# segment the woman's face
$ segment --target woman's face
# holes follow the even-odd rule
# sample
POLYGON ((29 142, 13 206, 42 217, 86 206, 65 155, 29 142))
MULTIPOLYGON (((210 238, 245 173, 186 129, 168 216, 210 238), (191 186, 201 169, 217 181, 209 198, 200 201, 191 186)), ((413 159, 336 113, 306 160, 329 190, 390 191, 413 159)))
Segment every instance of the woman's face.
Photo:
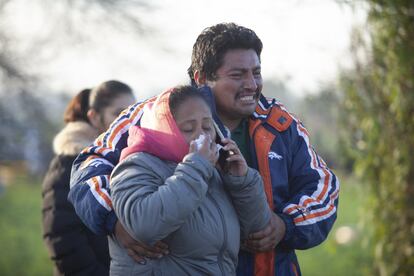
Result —
POLYGON ((126 94, 122 94, 115 98, 110 105, 102 109, 100 113, 96 115, 99 117, 99 121, 95 127, 96 127, 102 132, 106 131, 109 127, 112 122, 116 119, 121 112, 129 106, 135 103, 135 99, 132 95, 126 94))
POLYGON ((204 100, 197 97, 192 97, 187 99, 183 102, 176 108, 175 115, 176 124, 188 143, 189 143, 193 140, 198 138, 200 134, 209 135, 214 142, 216 134, 213 123, 212 115, 209 107, 204 100))

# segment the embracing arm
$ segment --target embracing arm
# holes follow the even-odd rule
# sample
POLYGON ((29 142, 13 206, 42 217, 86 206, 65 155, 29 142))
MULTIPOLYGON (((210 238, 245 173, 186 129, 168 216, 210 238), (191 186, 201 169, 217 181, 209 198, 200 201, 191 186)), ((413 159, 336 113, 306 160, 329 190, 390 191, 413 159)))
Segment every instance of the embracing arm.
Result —
POLYGON ((115 212, 126 229, 135 239, 150 245, 164 238, 181 226, 186 220, 200 205, 206 196, 208 186, 207 182, 211 178, 214 169, 208 161, 197 154, 188 154, 176 168, 173 175, 163 180, 156 172, 157 168, 161 169, 162 165, 156 162, 163 162, 158 159, 145 153, 136 153, 126 159, 116 167, 111 177, 112 194, 115 212))
POLYGON ((109 177, 114 167, 118 162, 121 150, 126 146, 129 126, 136 125, 140 118, 142 113, 142 104, 137 103, 121 113, 106 132, 100 135, 91 146, 83 150, 73 163, 71 178, 71 188, 68 197, 68 199, 73 205, 77 214, 88 228, 96 234, 113 234, 117 219, 112 207, 112 203, 109 186, 109 177))

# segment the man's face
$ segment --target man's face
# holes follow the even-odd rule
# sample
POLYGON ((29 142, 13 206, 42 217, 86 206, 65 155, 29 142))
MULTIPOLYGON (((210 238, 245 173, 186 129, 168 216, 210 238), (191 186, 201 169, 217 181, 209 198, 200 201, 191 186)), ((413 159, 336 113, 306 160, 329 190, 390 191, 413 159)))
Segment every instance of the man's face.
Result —
MULTIPOLYGON (((262 88, 261 64, 257 55, 253 49, 237 49, 230 50, 223 56, 223 64, 216 72, 216 79, 212 81, 206 81, 206 84, 211 87, 215 97, 218 114, 225 124, 230 122, 238 123, 243 118, 250 116, 255 110, 262 88)), ((231 124, 227 127, 232 127, 231 124)))

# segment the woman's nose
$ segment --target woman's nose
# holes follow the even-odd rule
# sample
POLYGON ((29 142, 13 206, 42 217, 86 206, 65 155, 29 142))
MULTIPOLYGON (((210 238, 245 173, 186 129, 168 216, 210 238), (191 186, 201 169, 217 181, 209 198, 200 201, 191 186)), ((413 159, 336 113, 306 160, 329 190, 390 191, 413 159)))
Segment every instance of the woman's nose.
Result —
POLYGON ((203 134, 207 139, 208 133, 201 129, 199 130, 197 130, 194 135, 195 136, 194 139, 197 139, 201 135, 203 134))

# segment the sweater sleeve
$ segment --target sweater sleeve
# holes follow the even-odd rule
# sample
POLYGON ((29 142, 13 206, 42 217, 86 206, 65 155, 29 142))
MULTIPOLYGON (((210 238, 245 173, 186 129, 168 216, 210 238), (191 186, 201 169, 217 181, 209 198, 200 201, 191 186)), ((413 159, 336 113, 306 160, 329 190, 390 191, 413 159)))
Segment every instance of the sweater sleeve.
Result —
POLYGON ((67 199, 73 204, 77 214, 88 228, 97 234, 113 234, 117 219, 113 209, 109 183, 109 177, 114 167, 119 161, 120 153, 127 144, 129 126, 137 125, 141 117, 143 104, 137 103, 121 113, 117 119, 113 122, 108 130, 97 138, 92 145, 84 149, 76 159, 73 164, 70 184, 71 188, 67 199))
POLYGON ((260 174, 255 170, 249 167, 246 176, 242 177, 231 176, 227 174, 223 175, 223 179, 226 188, 231 197, 234 206, 239 218, 241 230, 241 239, 246 239, 249 234, 260 230, 266 227, 270 220, 271 212, 268 206, 265 193, 263 189, 263 183, 260 174))
POLYGON ((135 153, 126 159, 116 167, 111 177, 112 193, 114 208, 119 219, 126 229, 135 239, 151 245, 167 236, 179 228, 193 212, 204 201, 208 188, 208 181, 211 177, 214 169, 208 161, 196 154, 188 154, 176 168, 173 175, 163 180, 155 171, 155 165, 148 164, 148 158, 156 158, 144 153, 135 153))

